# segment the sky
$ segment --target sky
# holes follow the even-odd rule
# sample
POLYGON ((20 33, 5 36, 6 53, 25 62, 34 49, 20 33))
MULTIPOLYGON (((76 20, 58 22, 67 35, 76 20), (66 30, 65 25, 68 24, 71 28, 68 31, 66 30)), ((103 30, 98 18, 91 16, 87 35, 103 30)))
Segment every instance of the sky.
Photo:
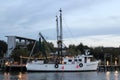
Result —
POLYGON ((0 0, 0 40, 4 40, 7 41, 7 38, 4 36, 18 36, 36 39, 38 38, 38 33, 41 32, 46 39, 46 40, 50 41, 55 42, 56 38, 56 15, 60 16, 59 15, 59 11, 60 7, 62 9, 63 25, 63 33, 64 43, 68 45, 73 44, 77 45, 81 43, 82 43, 89 46, 96 46, 115 47, 119 47, 120 43, 120 0, 0 0))

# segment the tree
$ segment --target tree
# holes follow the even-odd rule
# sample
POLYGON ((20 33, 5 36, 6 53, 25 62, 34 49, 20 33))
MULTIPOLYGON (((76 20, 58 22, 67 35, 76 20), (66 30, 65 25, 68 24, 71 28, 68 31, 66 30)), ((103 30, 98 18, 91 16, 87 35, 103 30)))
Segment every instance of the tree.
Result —
POLYGON ((28 57, 30 52, 26 49, 28 48, 18 48, 20 49, 17 48, 13 50, 11 55, 12 59, 13 57, 15 61, 20 61, 20 56, 27 57, 28 57))
POLYGON ((79 49, 81 53, 84 54, 85 53, 85 49, 89 49, 89 47, 85 45, 84 46, 81 42, 77 47, 78 51, 79 49))
POLYGON ((7 50, 7 43, 4 41, 0 40, 0 57, 3 57, 7 50))
POLYGON ((91 48, 91 54, 94 55, 95 58, 97 59, 101 59, 103 62, 104 56, 103 47, 94 47, 96 48, 91 48))
MULTIPOLYGON (((53 43, 51 43, 47 42, 47 43, 43 41, 41 43, 37 41, 35 47, 34 47, 32 55, 34 56, 38 56, 37 57, 42 55, 45 56, 45 52, 48 57, 50 54, 50 52, 55 52, 54 46, 53 43)), ((31 51, 33 47, 34 43, 30 43, 32 44, 27 45, 28 50, 31 51)))
POLYGON ((68 52, 69 54, 67 55, 73 55, 71 56, 77 55, 82 53, 77 49, 75 45, 69 45, 69 49, 68 52))

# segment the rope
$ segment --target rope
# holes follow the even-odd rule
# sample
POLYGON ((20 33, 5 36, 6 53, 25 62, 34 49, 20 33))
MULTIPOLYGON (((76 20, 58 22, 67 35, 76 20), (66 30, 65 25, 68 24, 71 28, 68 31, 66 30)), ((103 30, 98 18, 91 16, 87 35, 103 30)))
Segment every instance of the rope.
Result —
POLYGON ((29 62, 34 49, 37 42, 37 38, 36 40, 31 51, 29 56, 27 62, 29 62))
MULTIPOLYGON (((67 24, 64 18, 63 17, 64 21, 63 21, 66 26, 66 28, 69 32, 72 38, 74 38, 75 37, 70 29, 70 28, 67 24)), ((72 43, 73 45, 73 41, 69 39, 70 43, 72 43)), ((79 42, 75 39, 74 41, 77 42, 79 42)), ((66 32, 67 32, 67 31, 66 30, 66 32)))

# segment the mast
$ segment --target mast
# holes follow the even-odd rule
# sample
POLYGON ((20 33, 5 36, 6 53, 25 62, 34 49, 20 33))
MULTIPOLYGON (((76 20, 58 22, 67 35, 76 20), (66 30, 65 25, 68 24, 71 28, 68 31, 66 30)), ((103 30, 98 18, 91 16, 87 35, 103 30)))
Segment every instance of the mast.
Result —
POLYGON ((60 46, 59 47, 59 42, 60 36, 58 23, 58 16, 56 14, 56 25, 57 37, 57 43, 58 51, 57 60, 58 62, 60 54, 59 50, 60 46))
POLYGON ((56 25, 57 37, 57 42, 59 39, 59 32, 58 21, 58 16, 56 14, 56 25))
POLYGON ((62 63, 62 40, 63 36, 62 31, 62 10, 60 8, 59 13, 60 11, 60 17, 59 15, 60 19, 60 49, 61 61, 62 63))
POLYGON ((57 39, 58 51, 58 55, 57 59, 59 59, 61 64, 62 60, 62 36, 63 38, 62 34, 63 36, 62 31, 62 10, 60 8, 59 13, 60 11, 59 20, 60 22, 58 26, 58 17, 56 15, 56 21, 57 33, 57 39))

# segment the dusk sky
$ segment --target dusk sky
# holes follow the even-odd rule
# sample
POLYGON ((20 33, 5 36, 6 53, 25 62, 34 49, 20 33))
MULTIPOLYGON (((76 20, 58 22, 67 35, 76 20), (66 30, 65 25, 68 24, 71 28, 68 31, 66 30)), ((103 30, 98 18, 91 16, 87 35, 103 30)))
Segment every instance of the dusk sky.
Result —
POLYGON ((11 36, 9 35, 16 36, 26 37, 28 38, 37 39, 38 37, 38 33, 41 32, 46 39, 51 41, 52 40, 56 40, 56 24, 55 19, 57 18, 54 16, 58 15, 59 17, 59 9, 61 8, 63 12, 63 35, 65 44, 77 44, 82 43, 89 46, 100 46, 115 47, 119 47, 120 45, 120 0, 0 0, 0 40, 5 40, 6 42, 7 38, 4 36, 11 36))

